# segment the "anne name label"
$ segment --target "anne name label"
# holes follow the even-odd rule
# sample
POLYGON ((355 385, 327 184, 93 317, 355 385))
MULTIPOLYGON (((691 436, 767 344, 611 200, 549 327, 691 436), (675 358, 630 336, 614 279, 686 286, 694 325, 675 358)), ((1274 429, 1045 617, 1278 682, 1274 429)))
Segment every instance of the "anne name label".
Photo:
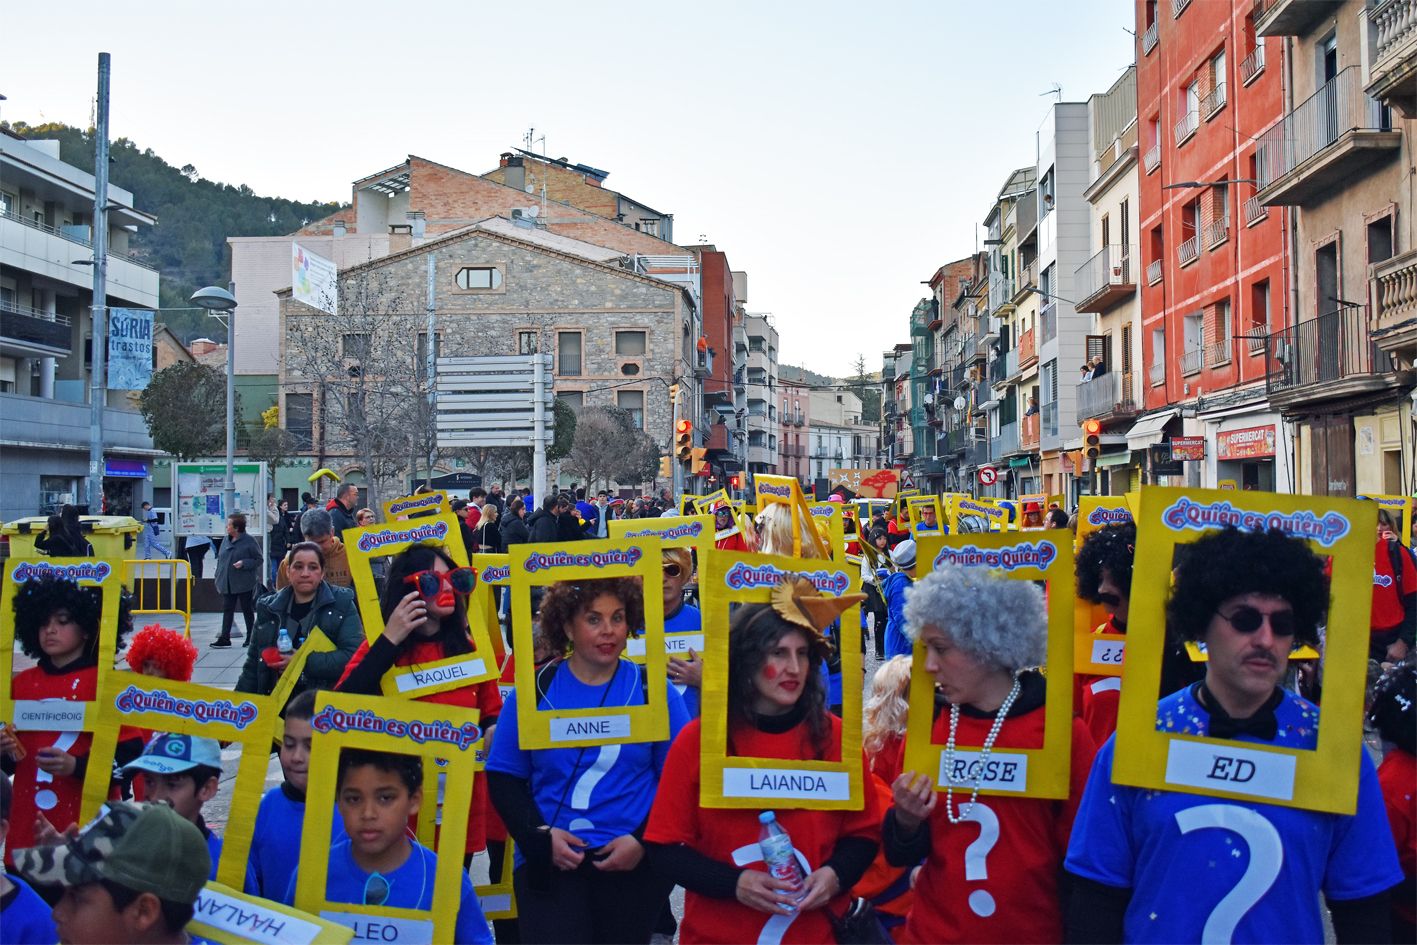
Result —
POLYGON ((631 718, 625 714, 566 717, 550 719, 550 740, 555 741, 567 741, 585 739, 619 739, 628 738, 631 734, 631 718))
POLYGON ((1165 780, 1170 783, 1208 790, 1216 790, 1281 800, 1292 800, 1297 759, 1292 755, 1248 749, 1229 743, 1203 742, 1174 738, 1169 740, 1165 780))
POLYGON ((850 799, 850 778, 846 772, 823 772, 786 769, 735 768, 727 767, 723 769, 723 793, 725 797, 758 797, 765 798, 840 801, 850 799))
POLYGON ((434 923, 430 920, 421 920, 329 911, 322 911, 321 917, 354 930, 353 942, 394 943, 428 943, 434 940, 434 923))
POLYGON ((951 781, 956 788, 972 788, 977 781, 981 789, 998 791, 1023 792, 1027 790, 1028 755, 992 751, 987 755, 977 752, 956 750, 951 758, 941 751, 938 779, 938 787, 943 788, 951 781))
POLYGON ((470 682, 486 675, 485 662, 480 658, 473 658, 457 662, 435 667, 417 668, 395 674, 395 683, 400 694, 452 683, 470 682))
POLYGON ((15 702, 13 724, 16 730, 31 731, 77 732, 84 730, 88 703, 53 699, 42 700, 23 700, 15 702))
POLYGON ((194 921, 220 931, 237 936, 243 941, 266 943, 273 945, 305 945, 319 941, 323 929, 318 924, 263 905, 259 902, 226 894, 208 886, 201 890, 194 905, 194 921))

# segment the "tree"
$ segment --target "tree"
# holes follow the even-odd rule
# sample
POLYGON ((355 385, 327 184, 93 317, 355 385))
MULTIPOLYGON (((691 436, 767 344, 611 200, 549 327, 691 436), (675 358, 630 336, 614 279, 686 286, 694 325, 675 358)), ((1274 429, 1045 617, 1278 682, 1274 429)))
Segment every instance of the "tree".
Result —
MULTIPOLYGON (((156 448, 183 460, 214 455, 224 450, 226 431, 226 379, 224 373, 209 366, 194 362, 178 362, 156 373, 138 397, 139 408, 156 448)), ((234 404, 235 425, 241 426, 240 394, 236 392, 234 404)))
POLYGON ((248 437, 245 446, 248 455, 253 461, 266 462, 271 470, 287 465, 291 456, 301 452, 299 439, 281 427, 264 427, 248 437))
POLYGON ((557 397, 554 401, 554 438, 547 448, 546 457, 548 463, 564 459, 570 455, 575 441, 578 424, 578 418, 574 409, 557 397))
POLYGON ((653 475, 660 449, 649 436, 639 429, 628 411, 615 407, 596 406, 584 408, 577 419, 573 446, 565 463, 590 491, 600 479, 608 482, 613 479, 640 482, 653 475))
POLYGON ((861 422, 865 424, 874 424, 879 422, 881 393, 878 386, 867 372, 865 357, 858 354, 853 364, 854 375, 849 381, 850 387, 862 402, 861 422))

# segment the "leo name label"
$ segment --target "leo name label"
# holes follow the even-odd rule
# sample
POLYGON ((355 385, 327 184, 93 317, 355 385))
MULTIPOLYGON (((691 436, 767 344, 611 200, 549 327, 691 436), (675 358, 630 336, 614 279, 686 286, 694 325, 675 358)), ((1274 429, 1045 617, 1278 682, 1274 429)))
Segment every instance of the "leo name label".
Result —
MULTIPOLYGON (((702 654, 704 646, 704 635, 700 633, 684 633, 682 634, 669 634, 664 636, 664 649, 667 654, 674 655, 687 655, 690 649, 702 654)), ((645 639, 641 638, 627 640, 626 655, 633 657, 643 657, 646 653, 645 639)))
POLYGON ((321 918, 354 929, 353 942, 397 943, 425 943, 434 941, 434 923, 430 920, 422 920, 329 911, 322 911, 321 918))
POLYGON ((262 905, 249 899, 227 895, 208 886, 201 890, 194 905, 194 920, 211 928, 237 936, 244 941, 267 943, 271 945, 305 945, 319 941, 322 930, 320 925, 262 905))
POLYGON ((1001 791, 1022 792, 1027 790, 1028 756, 1023 754, 991 752, 986 756, 979 752, 956 750, 951 759, 942 751, 940 758, 938 786, 943 787, 952 781, 956 788, 965 787, 972 789, 977 779, 981 789, 1001 791))
POLYGON ((850 798, 850 776, 844 772, 805 771, 790 769, 723 768, 723 793, 725 797, 750 797, 825 800, 842 801, 850 798))
POLYGON ((411 670, 397 674, 395 680, 399 692, 403 693, 446 684, 473 680, 486 675, 485 663, 480 657, 445 665, 411 670))
POLYGON ((550 741, 565 741, 591 738, 598 739, 628 738, 631 734, 631 718, 624 714, 554 718, 550 722, 550 741))
POLYGON ((14 726, 16 730, 71 732, 83 731, 88 703, 63 700, 23 700, 14 702, 14 726))
POLYGON ((1091 662, 1110 666, 1122 666, 1125 648, 1125 641, 1115 640, 1096 640, 1092 645, 1091 662))
POLYGON ((1169 743, 1165 778, 1168 783, 1245 794, 1281 800, 1292 800, 1297 758, 1291 755, 1245 749, 1235 745, 1172 739, 1169 743))

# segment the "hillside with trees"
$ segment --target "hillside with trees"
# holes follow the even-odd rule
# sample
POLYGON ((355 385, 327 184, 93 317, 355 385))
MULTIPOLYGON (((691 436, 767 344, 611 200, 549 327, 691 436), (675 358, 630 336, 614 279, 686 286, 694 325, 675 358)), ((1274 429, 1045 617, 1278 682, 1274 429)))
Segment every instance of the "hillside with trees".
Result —
MULTIPOLYGON (((226 285, 230 270, 225 239, 229 236, 272 236, 292 233, 309 221, 325 217, 340 207, 335 203, 310 203, 257 195, 249 186, 220 183, 202 178, 193 165, 174 166, 149 149, 143 149, 129 139, 119 138, 110 143, 110 181, 133 193, 137 208, 157 217, 157 226, 140 228, 132 243, 132 252, 161 272, 160 305, 165 308, 186 307, 192 291, 205 285, 226 285)), ((90 132, 59 123, 31 124, 6 121, 0 126, 25 138, 59 140, 61 159, 92 174, 94 166, 94 142, 90 132)), ((224 327, 201 312, 163 312, 159 317, 185 342, 203 336, 224 340, 224 327)))

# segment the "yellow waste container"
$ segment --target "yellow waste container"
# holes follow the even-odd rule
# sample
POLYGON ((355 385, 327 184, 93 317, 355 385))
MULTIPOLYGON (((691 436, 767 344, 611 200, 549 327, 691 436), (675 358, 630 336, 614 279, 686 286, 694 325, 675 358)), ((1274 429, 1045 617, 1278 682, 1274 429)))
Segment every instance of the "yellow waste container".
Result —
MULTIPOLYGON (((84 536, 93 546, 96 557, 117 561, 135 557, 131 550, 136 546, 143 525, 130 516, 80 516, 80 523, 84 536)), ((0 533, 8 537, 8 556, 12 558, 27 558, 44 557, 34 546, 35 539, 46 531, 48 520, 47 516, 31 516, 0 525, 0 533)))

